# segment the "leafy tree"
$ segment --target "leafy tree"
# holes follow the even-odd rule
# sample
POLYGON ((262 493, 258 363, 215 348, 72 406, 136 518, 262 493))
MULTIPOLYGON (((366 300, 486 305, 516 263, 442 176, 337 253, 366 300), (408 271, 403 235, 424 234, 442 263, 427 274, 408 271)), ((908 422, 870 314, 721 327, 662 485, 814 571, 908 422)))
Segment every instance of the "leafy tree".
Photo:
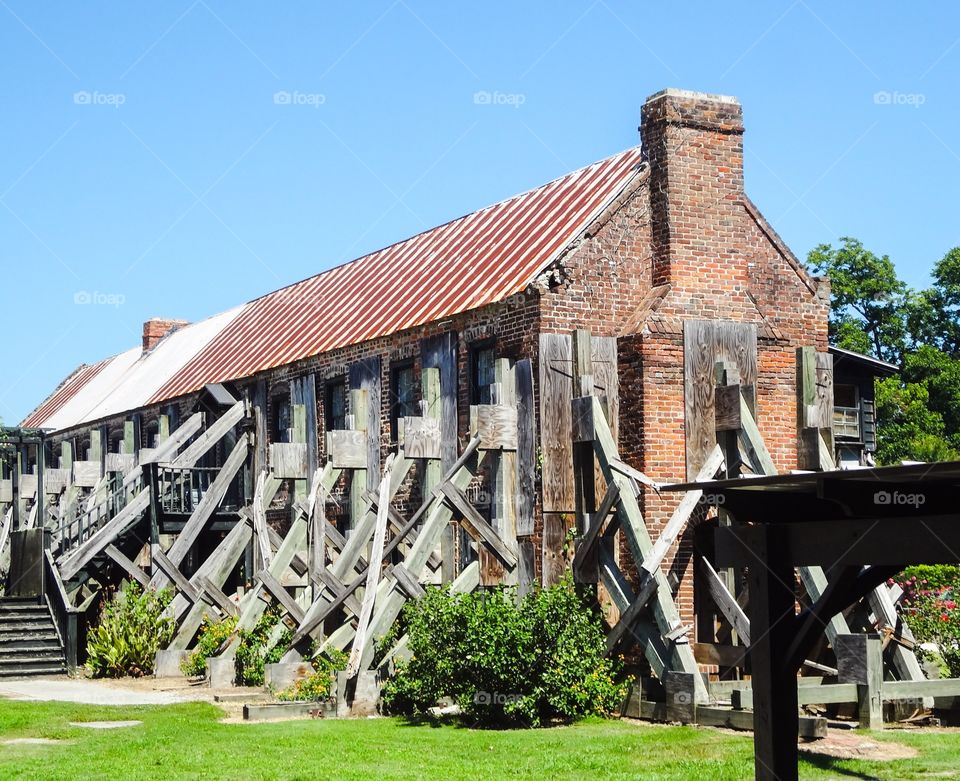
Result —
POLYGON ((830 325, 830 336, 836 345, 862 352, 868 344, 869 352, 882 360, 898 361, 904 349, 907 337, 906 308, 908 288, 898 277, 892 261, 886 254, 879 257, 863 247, 862 243, 854 238, 843 237, 841 247, 834 249, 831 245, 821 244, 809 253, 808 262, 813 272, 830 277, 832 295, 830 325))
POLYGON ((953 249, 934 265, 932 287, 915 292, 899 279, 889 256, 877 256, 855 239, 843 238, 840 248, 820 244, 807 258, 811 271, 829 276, 832 283, 830 338, 835 345, 900 364, 902 373, 877 383, 878 461, 889 464, 905 460, 940 461, 960 458, 960 247, 953 249))

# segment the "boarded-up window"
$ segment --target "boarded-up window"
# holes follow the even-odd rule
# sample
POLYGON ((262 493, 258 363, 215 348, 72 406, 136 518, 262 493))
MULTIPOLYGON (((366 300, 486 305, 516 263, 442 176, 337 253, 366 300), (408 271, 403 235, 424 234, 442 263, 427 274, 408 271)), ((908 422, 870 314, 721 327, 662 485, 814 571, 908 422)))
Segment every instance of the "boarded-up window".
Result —
POLYGON ((415 396, 415 376, 413 362, 408 362, 393 366, 391 374, 391 434, 394 441, 398 439, 398 422, 401 417, 417 415, 415 396))
POLYGON ((326 388, 325 420, 326 430, 342 430, 346 428, 346 384, 343 378, 327 381, 326 388))
POLYGON ((491 404, 491 392, 490 387, 495 381, 495 346, 493 342, 484 342, 472 346, 470 352, 470 391, 472 404, 491 404))
POLYGON ((272 411, 271 426, 271 441, 277 443, 285 443, 290 441, 290 432, 292 425, 291 405, 288 393, 274 395, 271 400, 272 411))

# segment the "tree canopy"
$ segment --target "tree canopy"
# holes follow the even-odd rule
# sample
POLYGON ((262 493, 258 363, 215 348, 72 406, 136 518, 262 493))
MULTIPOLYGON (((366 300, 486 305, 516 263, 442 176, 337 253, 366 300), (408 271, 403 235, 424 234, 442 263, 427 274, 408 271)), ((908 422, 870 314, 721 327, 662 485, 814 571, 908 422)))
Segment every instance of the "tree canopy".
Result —
POLYGON ((844 237, 839 247, 823 244, 810 251, 807 264, 813 273, 830 277, 832 286, 829 336, 832 344, 897 364, 902 371, 896 376, 880 380, 877 385, 878 461, 886 465, 904 460, 936 461, 960 459, 960 247, 952 249, 933 266, 931 287, 914 291, 899 278, 891 258, 874 254, 854 238, 844 237))

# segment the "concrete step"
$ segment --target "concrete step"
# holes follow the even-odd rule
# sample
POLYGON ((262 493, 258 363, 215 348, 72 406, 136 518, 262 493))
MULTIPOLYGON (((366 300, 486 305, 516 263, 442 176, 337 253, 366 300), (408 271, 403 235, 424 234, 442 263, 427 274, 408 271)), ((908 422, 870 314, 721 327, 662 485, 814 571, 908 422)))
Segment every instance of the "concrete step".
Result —
POLYGON ((42 619, 30 619, 11 621, 13 620, 0 621, 0 639, 5 636, 14 635, 26 632, 34 632, 53 629, 54 625, 48 616, 42 619))
POLYGON ((59 637, 56 632, 54 627, 50 626, 43 629, 24 632, 16 632, 0 635, 0 649, 11 647, 15 647, 25 642, 52 642, 59 645, 59 637))
POLYGON ((0 648, 0 665, 12 662, 19 662, 28 659, 44 659, 63 660, 63 654, 58 644, 53 646, 33 643, 14 648, 0 648))
POLYGON ((62 663, 44 663, 20 664, 8 666, 6 665, 0 665, 0 678, 23 677, 42 675, 52 675, 63 674, 67 671, 65 665, 62 663))

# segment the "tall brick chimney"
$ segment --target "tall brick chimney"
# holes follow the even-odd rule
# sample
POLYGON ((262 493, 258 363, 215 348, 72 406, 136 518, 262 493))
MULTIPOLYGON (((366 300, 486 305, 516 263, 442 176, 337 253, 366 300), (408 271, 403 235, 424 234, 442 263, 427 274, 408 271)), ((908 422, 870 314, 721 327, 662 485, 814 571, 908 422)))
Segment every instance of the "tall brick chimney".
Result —
POLYGON ((653 284, 670 283, 683 287, 696 280, 704 262, 724 263, 725 230, 733 231, 729 208, 743 195, 743 127, 741 106, 736 98, 667 88, 649 97, 641 110, 641 143, 650 165, 650 189, 653 235, 653 284))
POLYGON ((165 336, 169 333, 179 328, 189 324, 189 321, 183 320, 156 318, 151 318, 143 323, 142 340, 142 346, 143 352, 149 351, 165 336))

